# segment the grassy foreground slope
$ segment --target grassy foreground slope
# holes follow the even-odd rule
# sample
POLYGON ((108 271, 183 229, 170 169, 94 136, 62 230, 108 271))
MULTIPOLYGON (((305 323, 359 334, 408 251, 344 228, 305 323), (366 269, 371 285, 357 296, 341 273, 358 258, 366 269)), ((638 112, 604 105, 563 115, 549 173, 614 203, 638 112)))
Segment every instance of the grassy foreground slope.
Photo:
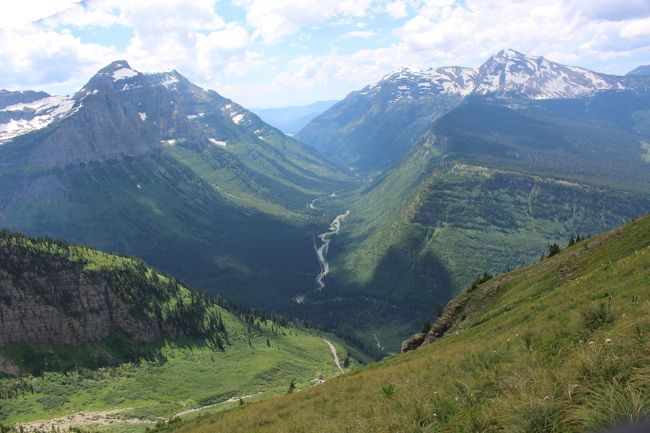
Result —
POLYGON ((181 432, 434 432, 582 432, 636 419, 650 412, 650 317, 647 313, 650 302, 650 215, 625 226, 581 242, 535 264, 494 278, 455 299, 445 311, 450 326, 446 336, 413 352, 393 357, 296 394, 266 401, 183 426, 181 432))
POLYGON ((40 421, 39 430, 107 424, 142 431, 155 422, 191 410, 216 411, 237 403, 240 397, 258 399, 286 392, 292 382, 298 390, 340 373, 326 340, 333 342, 345 369, 355 365, 341 341, 278 316, 251 310, 210 298, 147 266, 138 259, 104 253, 98 250, 48 239, 34 239, 2 230, 0 234, 0 306, 0 332, 13 336, 9 344, 0 347, 0 425, 18 424, 34 429, 33 422, 40 421), (125 314, 114 305, 127 305, 130 319, 114 325, 109 334, 72 335, 66 345, 51 343, 58 338, 56 330, 68 326, 63 323, 78 322, 83 330, 92 328, 93 315, 106 307, 88 300, 94 292, 83 288, 96 285, 117 295, 109 315, 125 314), (16 308, 24 318, 30 311, 43 310, 40 335, 20 335, 12 331, 11 314, 16 308), (150 323, 159 323, 162 330, 160 337, 143 341, 128 334, 150 323), (68 416, 84 418, 69 424, 68 416))

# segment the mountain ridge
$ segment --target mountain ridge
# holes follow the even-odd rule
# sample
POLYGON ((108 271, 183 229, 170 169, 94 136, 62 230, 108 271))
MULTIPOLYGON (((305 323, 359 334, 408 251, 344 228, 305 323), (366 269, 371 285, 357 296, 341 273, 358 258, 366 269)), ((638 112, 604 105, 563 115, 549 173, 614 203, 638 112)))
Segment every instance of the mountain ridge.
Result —
MULTIPOLYGON (((625 76, 619 76, 596 73, 581 67, 563 65, 549 60, 542 56, 529 56, 512 49, 504 49, 489 58, 477 68, 457 66, 446 66, 421 70, 405 67, 386 75, 377 82, 359 91, 366 94, 386 82, 394 83, 401 79, 408 78, 419 82, 419 86, 430 90, 421 93, 428 95, 451 94, 468 95, 472 94, 527 97, 533 99, 552 99, 582 97, 601 90, 625 89, 625 76), (561 83, 553 81, 557 78, 561 83)), ((408 94, 402 97, 408 98, 408 94)))
POLYGON ((650 79, 642 75, 615 76, 598 73, 579 67, 562 65, 542 57, 529 56, 511 49, 499 51, 477 68, 454 66, 423 70, 402 68, 359 90, 351 92, 341 101, 315 118, 295 136, 341 166, 349 166, 363 173, 372 174, 392 167, 404 158, 411 146, 438 117, 450 111, 466 98, 476 97, 495 98, 517 104, 519 100, 566 100, 589 97, 605 92, 645 91, 650 88, 650 79))

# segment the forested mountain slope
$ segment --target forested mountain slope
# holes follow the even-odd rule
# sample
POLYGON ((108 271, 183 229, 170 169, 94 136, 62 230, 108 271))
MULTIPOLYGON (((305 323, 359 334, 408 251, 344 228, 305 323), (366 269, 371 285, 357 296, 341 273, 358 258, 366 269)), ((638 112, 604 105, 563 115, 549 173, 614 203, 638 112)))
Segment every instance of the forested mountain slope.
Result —
POLYGON ((397 350, 400 334, 414 330, 434 313, 427 306, 446 303, 451 297, 485 271, 496 274, 537 260, 550 242, 565 242, 571 235, 601 232, 650 211, 650 165, 648 155, 650 98, 646 92, 612 91, 586 99, 544 100, 503 99, 483 96, 468 97, 453 110, 439 118, 421 138, 404 161, 352 194, 328 201, 332 207, 351 210, 329 252, 331 270, 326 290, 302 307, 328 318, 328 324, 376 343, 388 353, 397 350), (383 317, 378 324, 373 317, 383 317))

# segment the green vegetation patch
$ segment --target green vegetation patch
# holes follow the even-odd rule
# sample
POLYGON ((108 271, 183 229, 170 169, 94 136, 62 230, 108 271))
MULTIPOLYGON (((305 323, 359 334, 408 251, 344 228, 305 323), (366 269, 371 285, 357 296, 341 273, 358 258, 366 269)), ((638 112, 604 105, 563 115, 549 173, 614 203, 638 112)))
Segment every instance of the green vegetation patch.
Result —
POLYGON ((452 321, 448 335, 418 350, 382 361, 303 392, 258 403, 181 426, 178 432, 275 432, 279 431, 416 432, 585 432, 639 419, 650 414, 650 320, 646 312, 650 299, 650 220, 648 216, 608 233, 579 242, 534 265, 489 279, 457 299, 464 304, 452 321))

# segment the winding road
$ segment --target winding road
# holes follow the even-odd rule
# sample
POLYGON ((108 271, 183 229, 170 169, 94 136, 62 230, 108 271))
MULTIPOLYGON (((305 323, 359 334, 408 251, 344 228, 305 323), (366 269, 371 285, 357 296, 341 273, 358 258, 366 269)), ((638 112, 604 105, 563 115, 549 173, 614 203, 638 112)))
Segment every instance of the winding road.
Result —
POLYGON ((327 339, 323 339, 325 342, 329 347, 334 359, 336 365, 342 374, 344 371, 341 365, 337 350, 335 346, 328 340, 327 339))

